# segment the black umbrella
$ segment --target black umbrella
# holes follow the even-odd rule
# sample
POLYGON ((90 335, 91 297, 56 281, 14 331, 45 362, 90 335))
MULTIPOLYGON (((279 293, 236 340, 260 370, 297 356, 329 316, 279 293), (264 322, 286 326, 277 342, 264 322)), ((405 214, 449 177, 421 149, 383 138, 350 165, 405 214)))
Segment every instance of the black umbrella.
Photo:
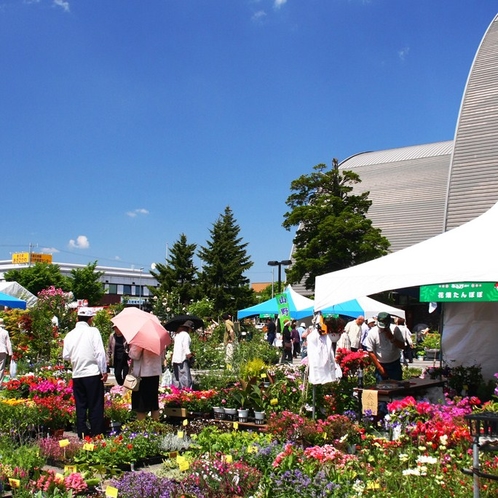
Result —
POLYGON ((185 322, 189 320, 194 323, 194 329, 200 328, 204 328, 204 324, 203 320, 196 316, 192 315, 178 315, 169 320, 165 325, 166 330, 176 332, 180 326, 182 326, 185 322))

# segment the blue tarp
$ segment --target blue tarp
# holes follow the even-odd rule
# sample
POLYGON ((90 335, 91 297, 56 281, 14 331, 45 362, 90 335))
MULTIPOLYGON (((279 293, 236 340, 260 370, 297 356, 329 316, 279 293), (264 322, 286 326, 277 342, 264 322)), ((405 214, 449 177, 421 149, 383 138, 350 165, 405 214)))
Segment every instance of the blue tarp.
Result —
POLYGON ((26 302, 22 300, 4 293, 0 293, 0 306, 7 306, 5 307, 13 308, 26 309, 26 302))

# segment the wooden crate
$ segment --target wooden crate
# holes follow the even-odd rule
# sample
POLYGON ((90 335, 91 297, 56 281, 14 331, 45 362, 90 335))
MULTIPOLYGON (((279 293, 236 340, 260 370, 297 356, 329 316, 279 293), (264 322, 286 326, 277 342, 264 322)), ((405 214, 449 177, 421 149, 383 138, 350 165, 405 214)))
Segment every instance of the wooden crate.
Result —
POLYGON ((178 417, 185 418, 187 417, 188 413, 186 408, 174 407, 165 407, 164 410, 164 414, 168 417, 178 417))

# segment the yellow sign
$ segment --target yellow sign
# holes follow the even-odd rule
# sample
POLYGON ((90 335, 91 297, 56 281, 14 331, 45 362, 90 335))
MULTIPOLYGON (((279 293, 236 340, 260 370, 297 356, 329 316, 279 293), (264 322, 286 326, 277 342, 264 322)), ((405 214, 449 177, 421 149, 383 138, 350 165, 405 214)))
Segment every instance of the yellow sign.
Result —
POLYGON ((111 498, 116 498, 118 495, 118 489, 112 486, 108 485, 106 488, 105 492, 105 496, 111 498))
POLYGON ((23 253, 12 253, 12 264, 23 264, 34 263, 32 264, 41 263, 45 263, 52 264, 52 255, 48 254, 38 253, 32 253, 27 252, 23 253))

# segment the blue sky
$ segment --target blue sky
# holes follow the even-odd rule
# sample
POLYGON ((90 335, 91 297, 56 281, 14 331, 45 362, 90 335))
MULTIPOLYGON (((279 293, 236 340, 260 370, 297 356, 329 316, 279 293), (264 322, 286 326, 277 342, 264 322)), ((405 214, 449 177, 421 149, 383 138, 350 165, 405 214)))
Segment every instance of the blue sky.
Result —
POLYGON ((289 258, 293 234, 281 228, 291 181, 312 171, 312 166, 357 153, 453 139, 459 108, 469 69, 484 33, 498 11, 496 0, 101 0, 0 0, 0 157, 4 216, 0 241, 0 259, 10 259, 12 252, 26 251, 32 243, 36 252, 51 252, 55 261, 87 264, 97 259, 100 265, 149 268, 153 262, 164 262, 166 251, 185 232, 189 243, 206 245, 210 229, 228 204, 232 208, 254 266, 247 275, 253 282, 271 281, 272 273, 266 261, 289 258))

